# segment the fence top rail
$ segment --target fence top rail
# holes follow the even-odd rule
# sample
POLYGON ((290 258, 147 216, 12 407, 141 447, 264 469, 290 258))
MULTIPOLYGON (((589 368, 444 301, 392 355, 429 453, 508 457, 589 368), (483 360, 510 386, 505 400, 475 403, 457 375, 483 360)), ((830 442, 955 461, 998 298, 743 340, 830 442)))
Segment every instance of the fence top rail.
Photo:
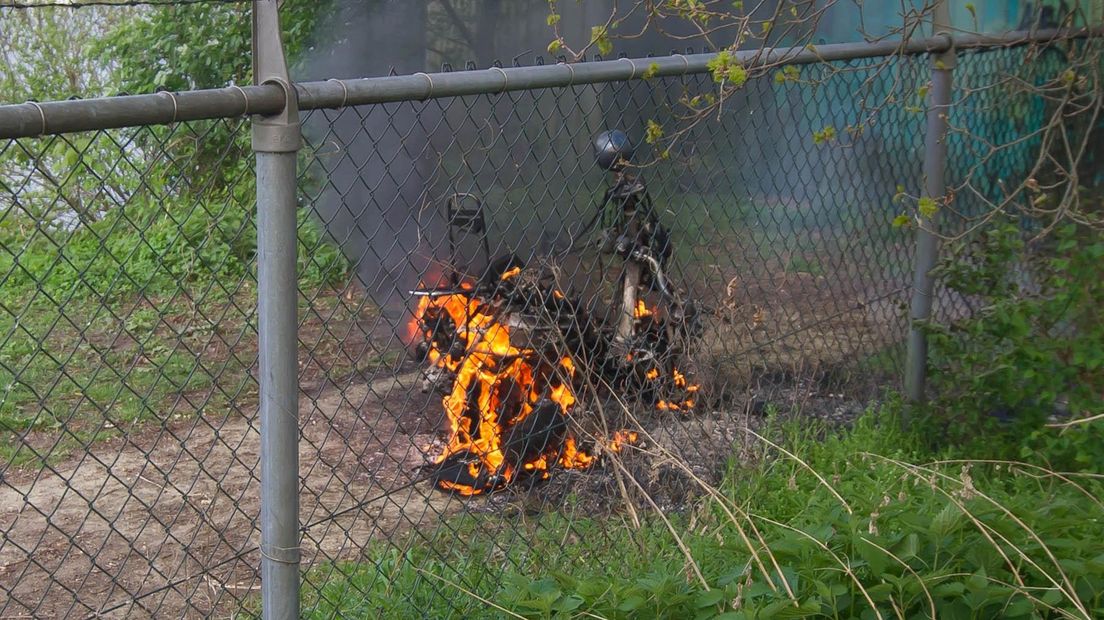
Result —
MULTIPOLYGON (((672 77, 709 73, 708 63, 718 55, 710 53, 532 66, 352 79, 295 83, 300 109, 304 110, 461 96, 623 81, 653 77, 672 77)), ((138 95, 0 105, 0 139, 24 138, 84 131, 168 124, 176 122, 278 113, 284 106, 284 90, 275 84, 138 95)), ((1066 39, 1104 36, 1104 27, 1015 31, 999 35, 945 34, 902 41, 860 42, 784 48, 763 48, 736 52, 733 59, 746 67, 803 64, 832 61, 945 52, 951 49, 972 49, 1008 47, 1066 39)))

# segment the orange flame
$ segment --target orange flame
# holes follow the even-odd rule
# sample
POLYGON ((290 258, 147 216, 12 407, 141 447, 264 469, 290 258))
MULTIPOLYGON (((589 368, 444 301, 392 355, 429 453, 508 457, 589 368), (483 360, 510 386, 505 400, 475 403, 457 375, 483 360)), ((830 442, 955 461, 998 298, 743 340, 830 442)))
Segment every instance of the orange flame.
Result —
MULTIPOLYGON (((559 360, 558 369, 537 359, 533 351, 513 346, 509 328, 495 316, 495 311, 464 293, 421 298, 408 330, 413 335, 420 335, 429 346, 428 362, 455 375, 451 390, 442 400, 448 424, 449 437, 442 452, 435 457, 435 462, 443 463, 453 455, 471 455, 471 462, 465 467, 472 481, 493 479, 497 482, 484 485, 439 479, 438 487, 467 496, 483 493, 498 485, 507 484, 521 472, 547 479, 553 464, 568 468, 583 469, 592 466, 598 458, 581 449, 573 436, 567 434, 559 445, 550 446, 518 463, 512 461, 504 438, 507 430, 528 418, 543 398, 551 400, 566 417, 578 401, 572 385, 577 373, 576 361, 566 356, 559 360), (452 348, 460 347, 463 351, 440 350, 434 332, 433 317, 444 315, 455 327, 452 348)), ((623 443, 635 441, 635 433, 617 433, 608 448, 616 453, 623 443)), ((503 281, 516 277, 522 270, 516 267, 502 274, 503 281)))
POLYGON ((676 387, 685 387, 687 384, 685 376, 676 368, 673 372, 673 377, 676 387))
POLYGON ((687 399, 681 402, 677 402, 664 400, 660 400, 657 404, 657 409, 664 411, 686 411, 694 408, 695 402, 691 399, 687 399))
POLYGON ((620 452, 624 445, 629 444, 635 444, 638 439, 638 433, 631 431, 615 431, 612 439, 606 444, 606 448, 610 451, 616 453, 620 452))
MULTIPOLYGON (((520 445, 506 434, 532 415, 541 403, 554 402, 553 413, 545 405, 539 416, 569 416, 578 401, 573 387, 579 379, 577 361, 566 355, 557 362, 545 362, 533 350, 513 345, 509 326, 501 318, 502 309, 465 292, 421 297, 405 333, 408 344, 419 340, 428 346, 427 361, 454 376, 449 393, 442 398, 448 429, 448 439, 434 460, 456 474, 456 480, 438 479, 438 487, 466 496, 477 495, 512 482, 520 473, 546 479, 554 467, 585 469, 595 464, 599 457, 582 449, 570 433, 547 430, 561 427, 557 421, 543 428, 543 417, 530 427, 555 436, 554 445, 533 448, 525 441, 520 445)), ((664 411, 690 411, 695 405, 692 395, 700 389, 676 368, 661 385, 675 387, 678 393, 657 402, 656 407, 664 411)), ((617 431, 607 440, 598 440, 599 451, 617 453, 639 439, 633 431, 617 431)), ((656 315, 639 299, 634 309, 634 317, 641 319, 656 315)), ((656 382, 666 371, 654 366, 644 376, 656 382)), ((502 281, 514 279, 522 272, 517 266, 501 274, 502 281)), ((468 292, 474 285, 465 281, 459 288, 468 292)), ((561 300, 564 294, 554 289, 550 293, 561 300)), ((624 356, 631 363, 635 358, 631 351, 624 356)))
MULTIPOLYGON (((693 409, 695 405, 695 401, 691 397, 687 397, 680 401, 666 400, 660 400, 655 407, 662 411, 687 411, 693 409)), ((700 389, 700 385, 689 383, 685 374, 677 369, 672 369, 672 381, 675 387, 688 394, 696 393, 700 389)), ((648 379, 653 378, 649 372, 648 379)), ((655 375, 658 376, 658 370, 655 375)))

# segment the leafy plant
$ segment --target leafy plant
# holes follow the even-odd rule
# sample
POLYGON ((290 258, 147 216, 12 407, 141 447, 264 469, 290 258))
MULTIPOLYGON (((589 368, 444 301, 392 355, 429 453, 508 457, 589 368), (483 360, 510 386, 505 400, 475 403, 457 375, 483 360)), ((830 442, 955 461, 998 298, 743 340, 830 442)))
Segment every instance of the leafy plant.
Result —
POLYGON ((1104 611, 1104 529, 1099 479, 1075 473, 1059 475, 1033 465, 942 460, 928 449, 925 428, 900 426, 896 406, 865 415, 850 429, 832 430, 803 421, 777 422, 762 441, 761 459, 753 466, 733 462, 717 491, 689 512, 645 519, 640 529, 598 518, 572 516, 570 507, 542 515, 527 532, 528 544, 506 545, 500 536, 515 534, 492 517, 461 517, 429 538, 419 533, 401 553, 382 544, 369 550, 369 562, 321 566, 307 577, 306 609, 311 617, 368 613, 393 617, 502 617, 508 613, 528 618, 724 618, 977 618, 1094 617, 1104 611))
POLYGON ((1104 412, 1104 326, 1098 318, 1104 299, 1104 282, 1100 277, 1100 265, 1104 257, 1104 239, 1094 230, 1074 224, 1062 224, 1049 235, 1031 242, 1018 222, 1006 218, 990 226, 943 261, 938 271, 948 289, 976 310, 965 318, 928 325, 932 347, 933 370, 940 396, 934 410, 948 412, 947 428, 953 435, 982 434, 988 438, 975 444, 979 449, 998 450, 997 455, 1044 458, 1059 468, 1085 467, 1099 470, 1104 460, 1104 422, 1097 420, 1057 428, 1045 426, 1069 419, 1089 419, 1104 412), (1025 445, 1016 438, 1027 435, 1029 441, 1025 445))

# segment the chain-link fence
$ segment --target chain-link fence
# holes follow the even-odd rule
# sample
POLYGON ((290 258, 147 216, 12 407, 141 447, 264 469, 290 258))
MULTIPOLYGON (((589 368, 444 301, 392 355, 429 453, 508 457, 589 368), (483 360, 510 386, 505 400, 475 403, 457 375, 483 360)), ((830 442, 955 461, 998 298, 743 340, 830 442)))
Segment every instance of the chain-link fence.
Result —
MULTIPOLYGON (((233 615, 259 612, 261 561, 301 561, 303 615, 322 617, 421 617, 481 614, 493 593, 590 557, 588 569, 616 573, 625 554, 645 554, 607 526, 650 513, 681 515, 739 452, 748 426, 773 409, 840 421, 854 415, 901 376, 914 265, 912 229, 894 226, 900 195, 922 196, 928 57, 941 39, 897 45, 837 46, 791 54, 801 68, 758 74, 704 117, 691 113, 718 93, 702 55, 298 84, 305 146, 297 154, 298 291, 271 298, 298 311, 298 513, 275 515, 299 526, 295 555, 262 552, 261 491, 261 459, 259 339, 275 337, 258 326, 258 225, 253 213, 258 190, 243 112, 274 112, 272 87, 149 96, 143 127, 89 129, 83 110, 127 101, 62 102, 0 107, 0 426, 3 434, 0 480, 0 617, 233 615), (637 146, 630 160, 598 161, 594 147, 618 146, 619 128, 637 146)), ((956 74, 984 86, 951 109, 950 176, 977 165, 976 151, 954 129, 968 126, 974 139, 1011 146, 986 163, 1009 185, 1029 169, 1035 141, 1022 140, 1046 115, 1046 101, 1003 82, 1041 47, 958 52, 956 74)), ((1033 77, 1063 69, 1058 57, 1033 77)))

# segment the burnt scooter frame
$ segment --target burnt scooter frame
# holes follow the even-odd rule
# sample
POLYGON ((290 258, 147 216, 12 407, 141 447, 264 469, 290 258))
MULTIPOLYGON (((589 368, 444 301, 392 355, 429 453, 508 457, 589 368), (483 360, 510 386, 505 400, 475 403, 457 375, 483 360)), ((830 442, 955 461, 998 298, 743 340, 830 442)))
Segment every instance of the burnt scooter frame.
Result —
MULTIPOLYGON (((697 305, 683 300, 672 291, 665 269, 672 250, 669 231, 659 221, 653 201, 642 176, 632 172, 628 165, 634 150, 627 136, 618 129, 600 133, 594 141, 597 163, 614 174, 614 182, 606 191, 592 219, 578 235, 585 237, 599 220, 603 225, 598 244, 600 253, 618 255, 624 262, 618 285, 619 301, 611 347, 623 362, 625 354, 636 347, 638 321, 635 312, 639 301, 648 291, 657 291, 666 303, 668 320, 667 336, 672 339, 698 332, 697 305)), ((503 257, 496 262, 491 260, 482 200, 470 193, 454 193, 446 200, 445 214, 448 231, 449 269, 448 288, 410 290, 411 296, 436 296, 462 293, 479 297, 501 296, 504 291, 498 278, 505 269, 523 265, 518 261, 503 257), (478 233, 487 268, 473 290, 460 288, 461 272, 457 265, 459 234, 478 233)))
POLYGON ((635 311, 646 285, 652 284, 668 302, 679 303, 669 289, 664 269, 671 252, 669 233, 659 222, 649 193, 642 177, 634 175, 622 168, 614 171, 616 182, 606 193, 600 211, 605 212, 609 204, 613 206, 611 220, 601 233, 600 252, 614 254, 624 259, 624 267, 620 277, 621 300, 614 341, 627 347, 633 341, 636 321, 635 311))
MULTIPOLYGON (((644 179, 629 166, 635 150, 627 136, 618 129, 600 133, 594 141, 598 164, 614 174, 614 182, 606 192, 595 218, 605 218, 599 244, 601 253, 617 255, 624 261, 618 287, 620 301, 611 347, 618 367, 630 366, 629 372, 619 371, 618 375, 628 374, 629 381, 643 363, 665 366, 665 373, 675 370, 689 353, 689 343, 701 334, 698 305, 675 293, 666 274, 666 267, 672 252, 670 232, 660 221, 644 179), (652 291, 658 292, 664 301, 665 318, 660 324, 642 324, 636 312, 643 296, 652 291), (657 337, 666 341, 657 346, 657 337), (656 354, 661 352, 664 359, 656 359, 656 354)), ((584 232, 594 225, 593 220, 584 232)))

